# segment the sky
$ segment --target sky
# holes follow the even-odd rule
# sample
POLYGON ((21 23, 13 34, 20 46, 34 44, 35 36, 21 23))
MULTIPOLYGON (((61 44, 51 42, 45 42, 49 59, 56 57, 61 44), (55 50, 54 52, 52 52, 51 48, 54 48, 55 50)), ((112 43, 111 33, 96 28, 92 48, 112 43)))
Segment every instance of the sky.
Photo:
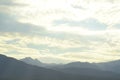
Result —
POLYGON ((3 54, 17 59, 21 59, 25 57, 29 57, 36 58, 43 62, 48 63, 65 63, 77 61, 86 62, 103 62, 115 60, 119 60, 120 58, 120 4, 120 0, 0 0, 0 54, 3 54))

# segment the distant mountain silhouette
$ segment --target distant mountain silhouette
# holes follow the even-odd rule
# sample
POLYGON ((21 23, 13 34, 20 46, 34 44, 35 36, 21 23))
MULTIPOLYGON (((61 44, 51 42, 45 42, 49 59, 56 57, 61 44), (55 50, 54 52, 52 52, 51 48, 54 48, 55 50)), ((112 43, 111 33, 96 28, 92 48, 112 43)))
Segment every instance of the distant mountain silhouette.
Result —
POLYGON ((41 62, 37 59, 32 59, 31 57, 27 57, 20 60, 28 64, 39 66, 43 67, 47 65, 41 62))
POLYGON ((96 69, 100 66, 98 66, 94 63, 82 62, 74 62, 66 64, 62 67, 69 68, 69 67, 72 68, 70 67, 79 68, 89 68, 96 69))
POLYGON ((105 70, 115 72, 120 73, 120 60, 115 60, 117 61, 113 61, 101 63, 97 64, 99 65, 105 70))
POLYGON ((37 59, 34 59, 30 57, 26 57, 22 59, 20 59, 20 60, 28 64, 29 64, 41 67, 50 68, 56 66, 63 65, 61 64, 56 64, 52 63, 48 64, 49 63, 43 63, 37 59))
POLYGON ((4 56, 5 55, 0 55, 0 80, 67 80, 65 79, 70 80, 75 80, 73 79, 79 80, 75 78, 78 78, 76 77, 70 77, 73 75, 64 74, 64 73, 53 70, 47 69, 40 67, 30 65, 12 58, 4 56))
MULTIPOLYGON (((110 72, 120 74, 120 60, 115 60, 117 61, 113 61, 101 63, 94 63, 80 62, 74 62, 59 66, 53 68, 56 69, 61 69, 59 70, 63 69, 63 71, 66 71, 70 73, 70 72, 75 73, 79 73, 81 70, 83 72, 84 70, 86 74, 87 73, 91 72, 92 69, 94 73, 95 72, 98 71, 96 72, 101 73, 105 75, 105 72, 112 73, 110 72), (88 71, 90 72, 86 72, 86 70, 88 71)), ((91 74, 92 76, 92 73, 91 74)))
POLYGON ((80 68, 85 69, 83 68, 88 69, 86 68, 90 69, 94 70, 92 69, 97 70, 108 71, 118 73, 120 73, 120 60, 113 61, 101 63, 95 63, 81 62, 73 62, 66 64, 62 65, 64 64, 49 64, 43 63, 36 59, 33 59, 29 57, 25 58, 20 60, 22 61, 29 64, 35 65, 41 67, 49 68, 58 69, 60 68, 63 69, 61 68, 65 69, 63 68, 67 69, 68 67, 68 69, 72 68, 76 68, 76 69, 80 68))
MULTIPOLYGON (((13 58, 7 57, 3 55, 0 55, 0 80, 120 80, 120 78, 117 74, 111 73, 110 74, 110 75, 99 76, 93 75, 92 76, 90 75, 82 74, 83 72, 81 70, 79 71, 81 74, 72 74, 69 72, 67 72, 62 69, 63 70, 58 69, 58 71, 44 68, 43 67, 39 67, 32 65, 27 64, 21 61, 17 60, 13 58)), ((88 72, 91 73, 89 72, 93 73, 93 70, 91 70, 91 71, 88 72)), ((98 73, 97 71, 96 74, 98 73)), ((108 72, 103 72, 106 73, 108 72)), ((88 71, 87 69, 86 71, 88 71)))
POLYGON ((118 60, 109 62, 99 63, 95 63, 81 62, 74 62, 63 65, 53 65, 52 67, 48 67, 50 66, 44 63, 41 64, 41 62, 39 60, 33 60, 32 58, 28 58, 31 60, 26 60, 26 58, 22 60, 27 63, 36 65, 37 66, 45 67, 47 66, 43 66, 43 64, 48 66, 46 67, 48 68, 60 71, 67 73, 83 75, 96 76, 111 76, 109 75, 113 76, 114 73, 114 75, 118 75, 118 74, 120 71, 120 61, 118 60), (37 64, 38 61, 40 62, 38 63, 37 64))
POLYGON ((105 67, 101 64, 101 66, 99 63, 99 65, 96 63, 90 63, 84 62, 86 63, 82 62, 74 62, 70 63, 63 65, 52 68, 55 70, 61 71, 65 73, 69 73, 77 75, 81 75, 92 76, 103 77, 104 76, 105 77, 114 76, 118 77, 120 74, 117 73, 110 70, 104 68, 104 69, 101 68, 105 67), (103 67, 101 67, 102 65, 103 67))

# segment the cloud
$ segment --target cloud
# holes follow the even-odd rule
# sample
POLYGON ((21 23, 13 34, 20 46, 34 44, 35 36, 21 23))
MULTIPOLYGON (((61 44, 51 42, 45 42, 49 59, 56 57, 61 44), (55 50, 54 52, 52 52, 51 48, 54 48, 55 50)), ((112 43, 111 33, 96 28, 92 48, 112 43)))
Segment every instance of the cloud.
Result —
POLYGON ((100 22, 94 19, 85 19, 87 20, 79 21, 65 20, 60 20, 54 21, 54 25, 56 26, 61 25, 65 25, 63 24, 70 26, 71 26, 71 28, 76 26, 84 28, 90 30, 106 30, 107 29, 107 25, 100 22))
MULTIPOLYGON (((84 40, 78 39, 73 41, 65 40, 61 40, 53 38, 41 36, 34 36, 34 37, 29 35, 13 34, 4 34, 0 36, 0 40, 1 44, 0 45, 2 50, 0 52, 7 55, 18 58, 19 59, 25 57, 31 56, 31 57, 40 59, 44 62, 50 59, 52 60, 48 62, 52 62, 55 58, 57 60, 53 62, 57 62, 62 63, 60 62, 65 61, 65 63, 73 61, 81 61, 86 62, 84 61, 95 62, 101 62, 113 60, 119 59, 119 54, 120 56, 118 49, 119 49, 120 43, 119 45, 119 39, 120 37, 114 34, 114 35, 111 34, 109 38, 108 35, 103 36, 101 37, 100 35, 100 39, 104 38, 102 39, 104 40, 98 40, 90 39, 87 37, 81 39, 86 39, 84 40), (30 44, 39 45, 38 48, 27 46, 30 44), (45 48, 41 48, 39 47, 44 47, 45 48), (118 42, 116 42, 117 40, 118 42), (77 50, 78 48, 78 52, 77 50), (117 50, 118 52, 116 52, 117 50), (104 60, 103 58, 104 56, 104 60), (112 37, 114 38, 111 38, 112 37), (115 47, 112 47, 113 46, 115 47), (58 52, 59 51, 61 52, 58 52), (51 59, 52 58, 54 59, 51 59)), ((116 34, 118 34, 117 32, 116 34)))
POLYGON ((1 23, 0 28, 0 32, 6 32, 17 33, 21 33, 25 34, 30 33, 28 34, 33 34, 38 31, 38 30, 42 32, 45 31, 44 28, 40 27, 39 28, 34 25, 27 23, 22 23, 18 22, 14 16, 4 13, 1 12, 0 15, 0 25, 1 23))
POLYGON ((4 0, 0 0, 0 6, 10 6, 8 7, 13 6, 26 6, 24 4, 20 4, 15 2, 17 0, 6 0, 8 1, 4 0))
POLYGON ((11 51, 11 49, 19 52, 22 51, 21 53, 25 53, 23 52, 27 51, 28 48, 32 50, 32 49, 39 50, 45 50, 51 48, 55 48, 53 49, 59 48, 64 50, 65 49, 70 48, 74 48, 79 46, 78 43, 74 42, 76 41, 68 40, 62 40, 55 38, 48 37, 42 36, 34 36, 34 37, 31 35, 25 35, 17 33, 2 33, 1 37, 0 35, 1 47, 7 49, 9 50, 7 51, 11 51), (45 45, 46 45, 45 48, 41 49, 43 48, 40 49, 31 47, 29 47, 30 44, 34 45, 38 45, 42 47, 45 45))
POLYGON ((10 5, 14 5, 13 2, 13 0, 9 0, 5 1, 6 0, 0 0, 0 6, 3 5, 7 5, 5 6, 9 5, 12 6, 10 5))
POLYGON ((79 25, 78 22, 82 22, 80 23, 82 24, 80 25, 87 26, 88 29, 88 25, 83 25, 86 23, 90 25, 89 27, 93 30, 100 29, 104 29, 105 25, 106 26, 108 27, 117 23, 119 23, 119 5, 117 4, 117 0, 113 1, 106 0, 108 1, 102 0, 103 1, 95 0, 90 1, 86 0, 85 1, 81 0, 67 1, 60 0, 62 1, 55 1, 53 0, 55 4, 54 3, 54 6, 52 2, 48 0, 49 1, 40 1, 38 0, 34 2, 31 1, 33 0, 27 0, 26 2, 22 1, 17 1, 20 3, 30 4, 26 7, 21 7, 18 11, 18 7, 17 7, 10 11, 14 14, 19 14, 18 17, 19 17, 19 21, 24 22, 26 22, 41 26, 46 27, 54 26, 53 25, 55 21, 64 20, 59 22, 65 22, 69 21, 68 23, 70 24, 70 19, 72 22, 71 26, 72 25, 74 26, 79 25), (80 6, 84 8, 86 9, 77 9, 72 6, 80 6), (97 26, 101 26, 96 28, 95 28, 93 25, 97 26), (19 12, 22 11, 22 13, 19 12))
POLYGON ((119 15, 120 11, 119 1, 117 0, 34 0, 36 1, 30 0, 12 0, 4 1, 6 0, 1 0, 0 3, 0 51, 3 55, 4 54, 18 58, 21 58, 29 56, 34 58, 38 58, 45 62, 53 62, 51 61, 58 62, 82 61, 97 62, 114 60, 119 59, 120 53, 119 49, 120 43, 120 38, 119 33, 120 35, 119 23, 120 19, 119 15), (25 5, 23 6, 20 5, 25 5))
POLYGON ((98 54, 93 52, 89 53, 91 52, 87 53, 83 52, 84 53, 66 53, 62 55, 61 56, 69 60, 75 61, 88 62, 96 62, 96 63, 109 61, 114 60, 120 59, 119 58, 119 56, 114 56, 114 57, 111 55, 107 56, 109 55, 104 55, 101 53, 102 54, 98 54))
POLYGON ((51 0, 53 1, 47 0, 48 1, 40 0, 33 1, 31 0, 25 0, 27 1, 21 0, 14 0, 16 1, 12 1, 22 4, 26 4, 26 6, 20 7, 14 7, 10 9, 12 14, 16 14, 19 18, 19 21, 24 22, 32 23, 33 24, 42 26, 46 27, 51 26, 52 23, 57 20, 64 19, 71 20, 75 22, 76 21, 83 21, 83 20, 91 18, 98 21, 98 22, 103 23, 107 25, 112 25, 118 23, 119 23, 119 3, 118 5, 119 1, 117 0, 90 0, 92 1, 84 0, 51 0), (72 6, 80 6, 83 8, 76 8, 72 6), (54 1, 54 5, 53 3, 54 1), (112 20, 111 18, 112 16, 112 20), (48 19, 49 17, 49 21, 48 19))
POLYGON ((112 27, 114 29, 120 29, 120 24, 117 24, 112 27))

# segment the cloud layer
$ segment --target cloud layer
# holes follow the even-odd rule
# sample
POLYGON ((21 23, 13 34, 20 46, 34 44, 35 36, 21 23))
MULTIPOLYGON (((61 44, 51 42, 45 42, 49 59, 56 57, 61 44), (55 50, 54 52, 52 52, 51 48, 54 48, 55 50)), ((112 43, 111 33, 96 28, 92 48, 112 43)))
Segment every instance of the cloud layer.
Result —
POLYGON ((10 0, 4 1, 6 0, 1 0, 0 3, 0 53, 3 54, 11 56, 19 59, 25 57, 30 57, 37 58, 44 62, 55 63, 60 63, 64 62, 65 63, 73 61, 94 62, 101 62, 115 60, 120 59, 120 25, 120 18, 119 13, 120 15, 120 9, 119 0, 33 0, 10 0))

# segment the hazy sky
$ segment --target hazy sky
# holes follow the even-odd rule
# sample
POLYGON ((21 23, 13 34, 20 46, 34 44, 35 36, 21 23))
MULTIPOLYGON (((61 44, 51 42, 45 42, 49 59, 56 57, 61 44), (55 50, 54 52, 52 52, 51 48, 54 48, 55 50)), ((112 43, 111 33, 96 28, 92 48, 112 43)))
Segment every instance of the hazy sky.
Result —
POLYGON ((115 60, 120 59, 120 0, 0 0, 0 54, 4 54, 13 57, 20 59, 26 57, 38 58, 39 59, 44 62, 51 63, 64 63, 73 61, 92 62, 99 62, 115 60))

